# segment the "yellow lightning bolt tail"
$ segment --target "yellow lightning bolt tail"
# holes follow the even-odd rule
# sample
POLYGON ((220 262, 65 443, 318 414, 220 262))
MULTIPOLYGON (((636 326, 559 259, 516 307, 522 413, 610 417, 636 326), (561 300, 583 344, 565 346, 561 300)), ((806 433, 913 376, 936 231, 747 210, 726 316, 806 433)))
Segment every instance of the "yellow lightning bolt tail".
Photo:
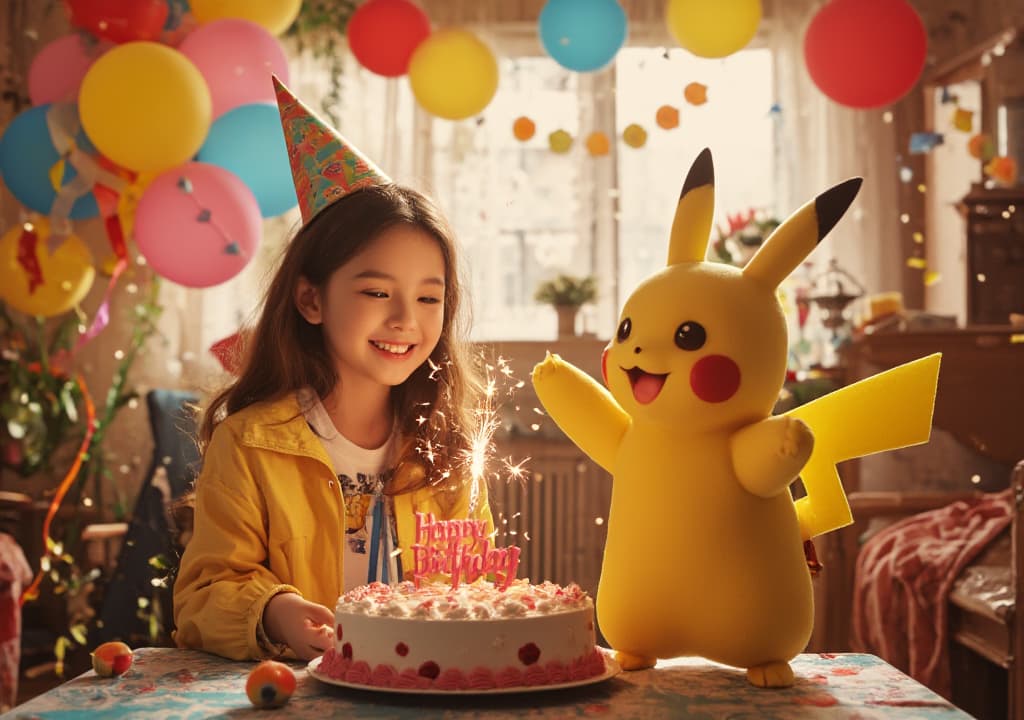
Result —
POLYGON ((806 539, 852 524, 852 517, 835 464, 844 460, 927 442, 930 434, 941 355, 937 353, 899 366, 836 391, 787 413, 808 423, 815 438, 814 451, 800 476, 808 495, 796 502, 802 535, 806 539))

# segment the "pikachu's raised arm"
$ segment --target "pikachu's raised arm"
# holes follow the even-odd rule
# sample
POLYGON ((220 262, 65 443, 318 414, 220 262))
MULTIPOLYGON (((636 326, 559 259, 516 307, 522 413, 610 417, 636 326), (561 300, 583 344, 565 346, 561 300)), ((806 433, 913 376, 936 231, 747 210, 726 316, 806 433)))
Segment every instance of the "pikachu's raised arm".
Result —
POLYGON ((590 376, 554 354, 548 353, 544 360, 536 365, 532 373, 532 383, 544 408, 563 432, 584 452, 607 471, 612 472, 615 456, 622 437, 631 422, 629 417, 608 391, 590 376))

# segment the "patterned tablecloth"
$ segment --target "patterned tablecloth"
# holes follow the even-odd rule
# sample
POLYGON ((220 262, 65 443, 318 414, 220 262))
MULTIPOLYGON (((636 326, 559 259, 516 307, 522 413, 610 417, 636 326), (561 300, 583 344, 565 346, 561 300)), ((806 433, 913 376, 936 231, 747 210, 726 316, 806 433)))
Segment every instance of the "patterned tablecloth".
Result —
POLYGON ((744 672, 692 658, 661 661, 655 669, 624 673, 590 686, 518 694, 448 697, 433 695, 404 695, 348 689, 323 683, 308 674, 304 665, 294 664, 299 684, 289 704, 277 710, 255 710, 248 702, 243 688, 252 663, 228 661, 199 652, 160 648, 137 649, 133 668, 121 678, 103 679, 89 671, 1 716, 14 719, 116 718, 258 718, 262 720, 348 718, 420 719, 429 717, 530 718, 670 718, 791 719, 809 717, 832 718, 970 718, 966 714, 877 657, 860 654, 803 654, 792 662, 798 679, 793 687, 782 690, 760 690, 748 684, 744 672))

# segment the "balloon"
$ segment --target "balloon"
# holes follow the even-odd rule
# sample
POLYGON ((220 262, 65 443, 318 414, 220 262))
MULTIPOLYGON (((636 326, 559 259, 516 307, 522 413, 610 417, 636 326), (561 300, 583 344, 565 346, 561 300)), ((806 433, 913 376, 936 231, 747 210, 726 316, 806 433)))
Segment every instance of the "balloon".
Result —
POLYGON ((280 35, 293 23, 299 12, 301 4, 300 0, 191 0, 191 8, 194 18, 201 24, 225 18, 240 18, 252 21, 262 26, 275 36, 280 35))
POLYGON ((642 147, 647 142, 647 132, 643 127, 637 124, 629 124, 623 131, 622 136, 625 143, 631 147, 636 148, 642 147))
POLYGON ((513 122, 513 133, 515 138, 520 141, 526 141, 532 138, 536 131, 536 126, 533 120, 525 116, 520 116, 513 122))
POLYGON ((81 302, 91 288, 95 275, 92 255, 83 241, 74 235, 67 236, 51 251, 48 241, 50 234, 49 224, 44 218, 31 223, 37 235, 35 253, 43 282, 30 291, 29 276, 18 260, 20 241, 25 225, 15 224, 0 239, 0 295, 9 305, 26 314, 48 317, 68 311, 81 302))
POLYGON ((541 11, 538 22, 538 30, 541 42, 546 52, 558 63, 568 69, 580 72, 597 70, 607 65, 614 57, 625 41, 627 32, 627 19, 624 11, 617 0, 549 0, 541 11))
POLYGON ((549 134, 548 140, 551 151, 559 154, 566 153, 570 150, 573 142, 573 138, 566 130, 559 129, 549 134))
MULTIPOLYGON (((49 214, 57 195, 51 176, 51 170, 61 158, 54 145, 47 122, 47 115, 52 105, 46 104, 28 109, 14 118, 0 140, 0 172, 7 187, 19 203, 32 210, 44 214, 49 214)), ((69 214, 70 219, 81 219, 98 216, 99 212, 95 197, 90 191, 76 200, 69 214)), ((62 187, 76 177, 77 172, 70 162, 65 162, 62 187)), ((84 150, 93 150, 84 134, 80 130, 75 139, 77 145, 84 150)))
POLYGON ((369 0, 355 10, 349 21, 346 30, 350 51, 364 67, 377 74, 390 77, 401 76, 407 72, 412 53, 430 34, 430 22, 425 12, 413 3, 406 0, 369 0))
POLYGON ((216 119, 226 112, 242 105, 258 102, 274 102, 275 95, 270 77, 271 72, 286 84, 290 81, 286 55, 278 40, 260 25, 245 19, 222 19, 200 26, 188 34, 178 47, 179 51, 194 63, 206 81, 212 98, 212 118, 216 119))
POLYGON ((823 6, 810 22, 804 38, 804 57, 811 79, 825 95, 840 104, 861 109, 889 105, 900 99, 914 86, 921 74, 926 59, 927 37, 925 28, 915 9, 904 0, 832 0, 823 6))
POLYGON ((666 6, 666 23, 670 32, 681 46, 697 56, 708 58, 723 58, 741 49, 754 37, 762 17, 761 0, 669 0, 666 6))
POLYGON ((135 238, 138 248, 154 271, 173 282, 190 287, 208 287, 222 283, 238 274, 253 256, 261 238, 262 231, 259 207, 252 193, 239 178, 223 168, 201 162, 191 162, 163 173, 152 181, 138 202, 135 218, 135 238))
POLYGON ((585 143, 588 153, 592 156, 598 157, 607 155, 610 151, 610 141, 608 137, 605 133, 599 131, 595 131, 588 136, 585 143))
POLYGON ((35 56, 29 69, 28 78, 29 97, 33 105, 40 105, 52 102, 62 101, 75 102, 82 79, 93 62, 111 46, 106 43, 100 43, 80 34, 73 34, 59 38, 48 44, 35 56))
POLYGON ((678 127, 680 117, 678 109, 673 106, 667 105, 663 105, 658 108, 656 112, 656 122, 658 126, 666 130, 678 127))
POLYGON ((419 104, 428 112, 445 119, 458 120, 478 114, 487 106, 497 90, 498 78, 497 62, 490 48, 469 31, 459 28, 452 28, 437 31, 420 44, 414 52, 409 65, 409 78, 412 91, 419 104))
POLYGON ((192 62, 176 50, 157 43, 139 42, 116 46, 94 63, 84 78, 79 96, 79 106, 83 128, 100 151, 120 166, 137 171, 158 171, 178 165, 192 157, 201 145, 209 128, 211 119, 211 97, 203 76, 192 62))
POLYGON ((206 141, 199 151, 197 160, 224 168, 239 177, 254 194, 263 217, 277 216, 297 205, 297 198, 291 172, 287 149, 281 127, 280 115, 276 105, 262 104, 249 104, 233 109, 213 123, 206 141))
POLYGON ((150 41, 159 39, 168 16, 168 5, 166 0, 67 0, 72 25, 86 30, 97 37, 107 39, 115 43, 121 43, 133 41, 150 41))

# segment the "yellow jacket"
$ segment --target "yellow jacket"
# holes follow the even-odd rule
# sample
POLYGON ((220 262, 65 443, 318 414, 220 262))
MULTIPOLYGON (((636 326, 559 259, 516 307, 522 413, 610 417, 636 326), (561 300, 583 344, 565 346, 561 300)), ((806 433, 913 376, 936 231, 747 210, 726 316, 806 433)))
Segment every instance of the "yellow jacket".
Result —
MULTIPOLYGON (((257 631, 266 603, 281 591, 298 592, 309 601, 333 608, 343 588, 343 539, 345 531, 345 507, 341 489, 320 439, 310 430, 293 394, 281 399, 259 403, 231 415, 218 425, 206 450, 202 472, 196 484, 195 530, 185 549, 174 588, 175 640, 179 647, 201 649, 232 659, 259 659, 269 655, 257 640, 257 631)), ((439 505, 433 489, 425 488, 393 497, 404 572, 411 573, 413 558, 409 547, 415 543, 415 512, 433 512, 437 517, 486 519, 489 532, 494 528, 484 483, 480 483, 480 495, 470 513, 468 488, 450 510, 439 505)))

